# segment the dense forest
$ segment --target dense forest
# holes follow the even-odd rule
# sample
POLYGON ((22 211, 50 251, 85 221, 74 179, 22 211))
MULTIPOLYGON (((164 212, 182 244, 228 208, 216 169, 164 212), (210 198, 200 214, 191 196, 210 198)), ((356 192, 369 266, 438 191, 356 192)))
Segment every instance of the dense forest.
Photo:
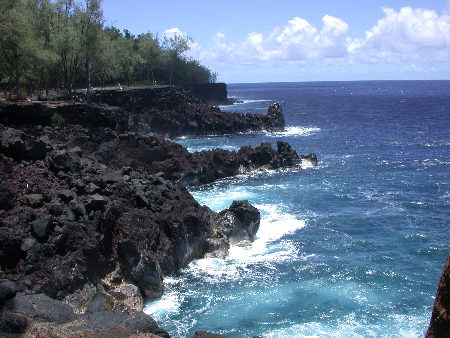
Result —
POLYGON ((200 64, 197 60, 184 56, 192 41, 188 36, 176 35, 159 37, 151 33, 145 33, 135 36, 125 29, 123 32, 114 27, 105 27, 104 22, 101 0, 0 0, 0 83, 4 92, 17 97, 35 92, 47 92, 51 88, 63 90, 69 94, 77 88, 90 88, 94 86, 104 86, 110 84, 189 84, 215 82, 216 74, 200 64))

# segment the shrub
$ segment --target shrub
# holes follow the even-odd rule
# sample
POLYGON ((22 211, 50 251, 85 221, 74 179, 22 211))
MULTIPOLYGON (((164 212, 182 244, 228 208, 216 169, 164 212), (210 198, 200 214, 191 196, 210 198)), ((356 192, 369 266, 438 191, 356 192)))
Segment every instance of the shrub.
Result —
POLYGON ((51 118, 51 123, 52 127, 58 127, 64 124, 65 123, 65 119, 64 118, 61 114, 58 113, 54 113, 51 118))

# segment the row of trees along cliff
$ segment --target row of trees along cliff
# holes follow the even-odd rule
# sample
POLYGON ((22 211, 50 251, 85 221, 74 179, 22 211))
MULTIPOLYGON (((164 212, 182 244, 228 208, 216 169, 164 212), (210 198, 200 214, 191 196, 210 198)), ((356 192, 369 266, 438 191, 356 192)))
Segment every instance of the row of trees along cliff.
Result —
POLYGON ((70 94, 76 88, 88 88, 120 83, 128 84, 191 84, 215 82, 217 75, 194 59, 186 57, 182 54, 187 51, 192 41, 189 37, 178 35, 158 37, 150 32, 134 36, 127 30, 121 31, 114 27, 105 27, 101 0, 0 0, 0 84, 6 96, 9 91, 9 97, 37 92, 48 92, 49 88, 63 89, 70 94))

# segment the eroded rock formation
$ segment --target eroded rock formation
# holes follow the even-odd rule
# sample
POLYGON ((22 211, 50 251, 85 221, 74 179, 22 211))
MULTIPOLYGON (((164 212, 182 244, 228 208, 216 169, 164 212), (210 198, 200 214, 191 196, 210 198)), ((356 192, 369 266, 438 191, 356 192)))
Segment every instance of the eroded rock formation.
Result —
MULTIPOLYGON (((93 105, 73 105, 51 107, 42 106, 36 110, 43 127, 38 123, 32 106, 12 106, 19 115, 0 109, 0 120, 7 124, 0 127, 0 277, 8 281, 0 282, 0 301, 4 309, 0 319, 1 332, 71 336, 83 333, 87 338, 97 332, 105 335, 126 336, 139 332, 167 336, 155 323, 141 312, 144 300, 159 297, 164 291, 163 277, 174 274, 193 259, 207 256, 224 257, 231 244, 247 245, 254 240, 260 221, 259 212, 247 201, 234 201, 230 208, 218 213, 198 204, 185 186, 209 183, 219 179, 255 170, 295 166, 306 160, 317 165, 315 154, 300 156, 286 142, 278 142, 275 150, 268 142, 254 148, 248 146, 234 152, 219 149, 191 154, 180 145, 158 136, 138 133, 128 125, 154 126, 145 120, 155 112, 178 120, 181 108, 192 104, 187 97, 177 97, 179 89, 169 88, 172 94, 162 94, 153 107, 143 96, 110 97, 121 102, 117 107, 93 105), (64 126, 51 129, 46 121, 56 109, 67 119, 64 126), (135 104, 135 110, 124 118, 123 110, 135 104), (62 320, 54 311, 67 313, 62 320), (139 110, 139 104, 152 112, 139 110), (133 122, 133 114, 142 114, 133 122), (18 289, 21 293, 14 297, 18 289)), ((268 114, 257 119, 273 119, 271 124, 281 129, 281 107, 273 105, 268 114)), ((189 114, 204 114, 205 122, 214 111, 200 112, 207 106, 195 104, 189 114)), ((209 130, 226 132, 234 123, 222 128, 213 118, 209 130)), ((236 114, 230 121, 242 121, 236 114)))
POLYGON ((248 114, 223 112, 219 108, 208 106, 185 89, 167 86, 163 87, 122 90, 100 91, 92 95, 93 103, 66 103, 24 104, 20 105, 0 103, 0 123, 19 127, 30 124, 47 126, 51 124, 51 118, 55 112, 60 114, 66 122, 87 126, 98 126, 110 128, 114 130, 143 132, 172 137, 186 135, 229 134, 252 131, 282 131, 285 126, 284 117, 279 104, 275 104, 270 107, 266 115, 258 114, 248 114))

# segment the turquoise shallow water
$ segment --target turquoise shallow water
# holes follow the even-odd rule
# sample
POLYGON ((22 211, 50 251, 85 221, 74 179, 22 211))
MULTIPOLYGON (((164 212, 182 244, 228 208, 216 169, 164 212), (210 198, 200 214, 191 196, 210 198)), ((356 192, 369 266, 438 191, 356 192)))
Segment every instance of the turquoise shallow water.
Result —
POLYGON ((247 199, 262 211, 262 221, 258 236, 252 247, 232 249, 228 259, 204 259, 193 262, 176 277, 166 279, 167 291, 161 299, 148 304, 145 310, 175 337, 191 337, 196 329, 204 329, 234 337, 247 337, 255 335, 266 337, 421 337, 427 327, 436 288, 449 246, 450 162, 450 81, 379 81, 375 82, 345 82, 238 84, 229 86, 229 95, 242 99, 244 103, 223 108, 235 111, 264 113, 273 100, 282 104, 288 127, 284 133, 262 133, 177 139, 192 151, 215 148, 236 149, 247 144, 255 146, 265 141, 287 140, 300 153, 316 152, 320 162, 320 166, 253 173, 225 180, 191 190, 197 200, 215 210, 226 208, 235 199, 247 199))

